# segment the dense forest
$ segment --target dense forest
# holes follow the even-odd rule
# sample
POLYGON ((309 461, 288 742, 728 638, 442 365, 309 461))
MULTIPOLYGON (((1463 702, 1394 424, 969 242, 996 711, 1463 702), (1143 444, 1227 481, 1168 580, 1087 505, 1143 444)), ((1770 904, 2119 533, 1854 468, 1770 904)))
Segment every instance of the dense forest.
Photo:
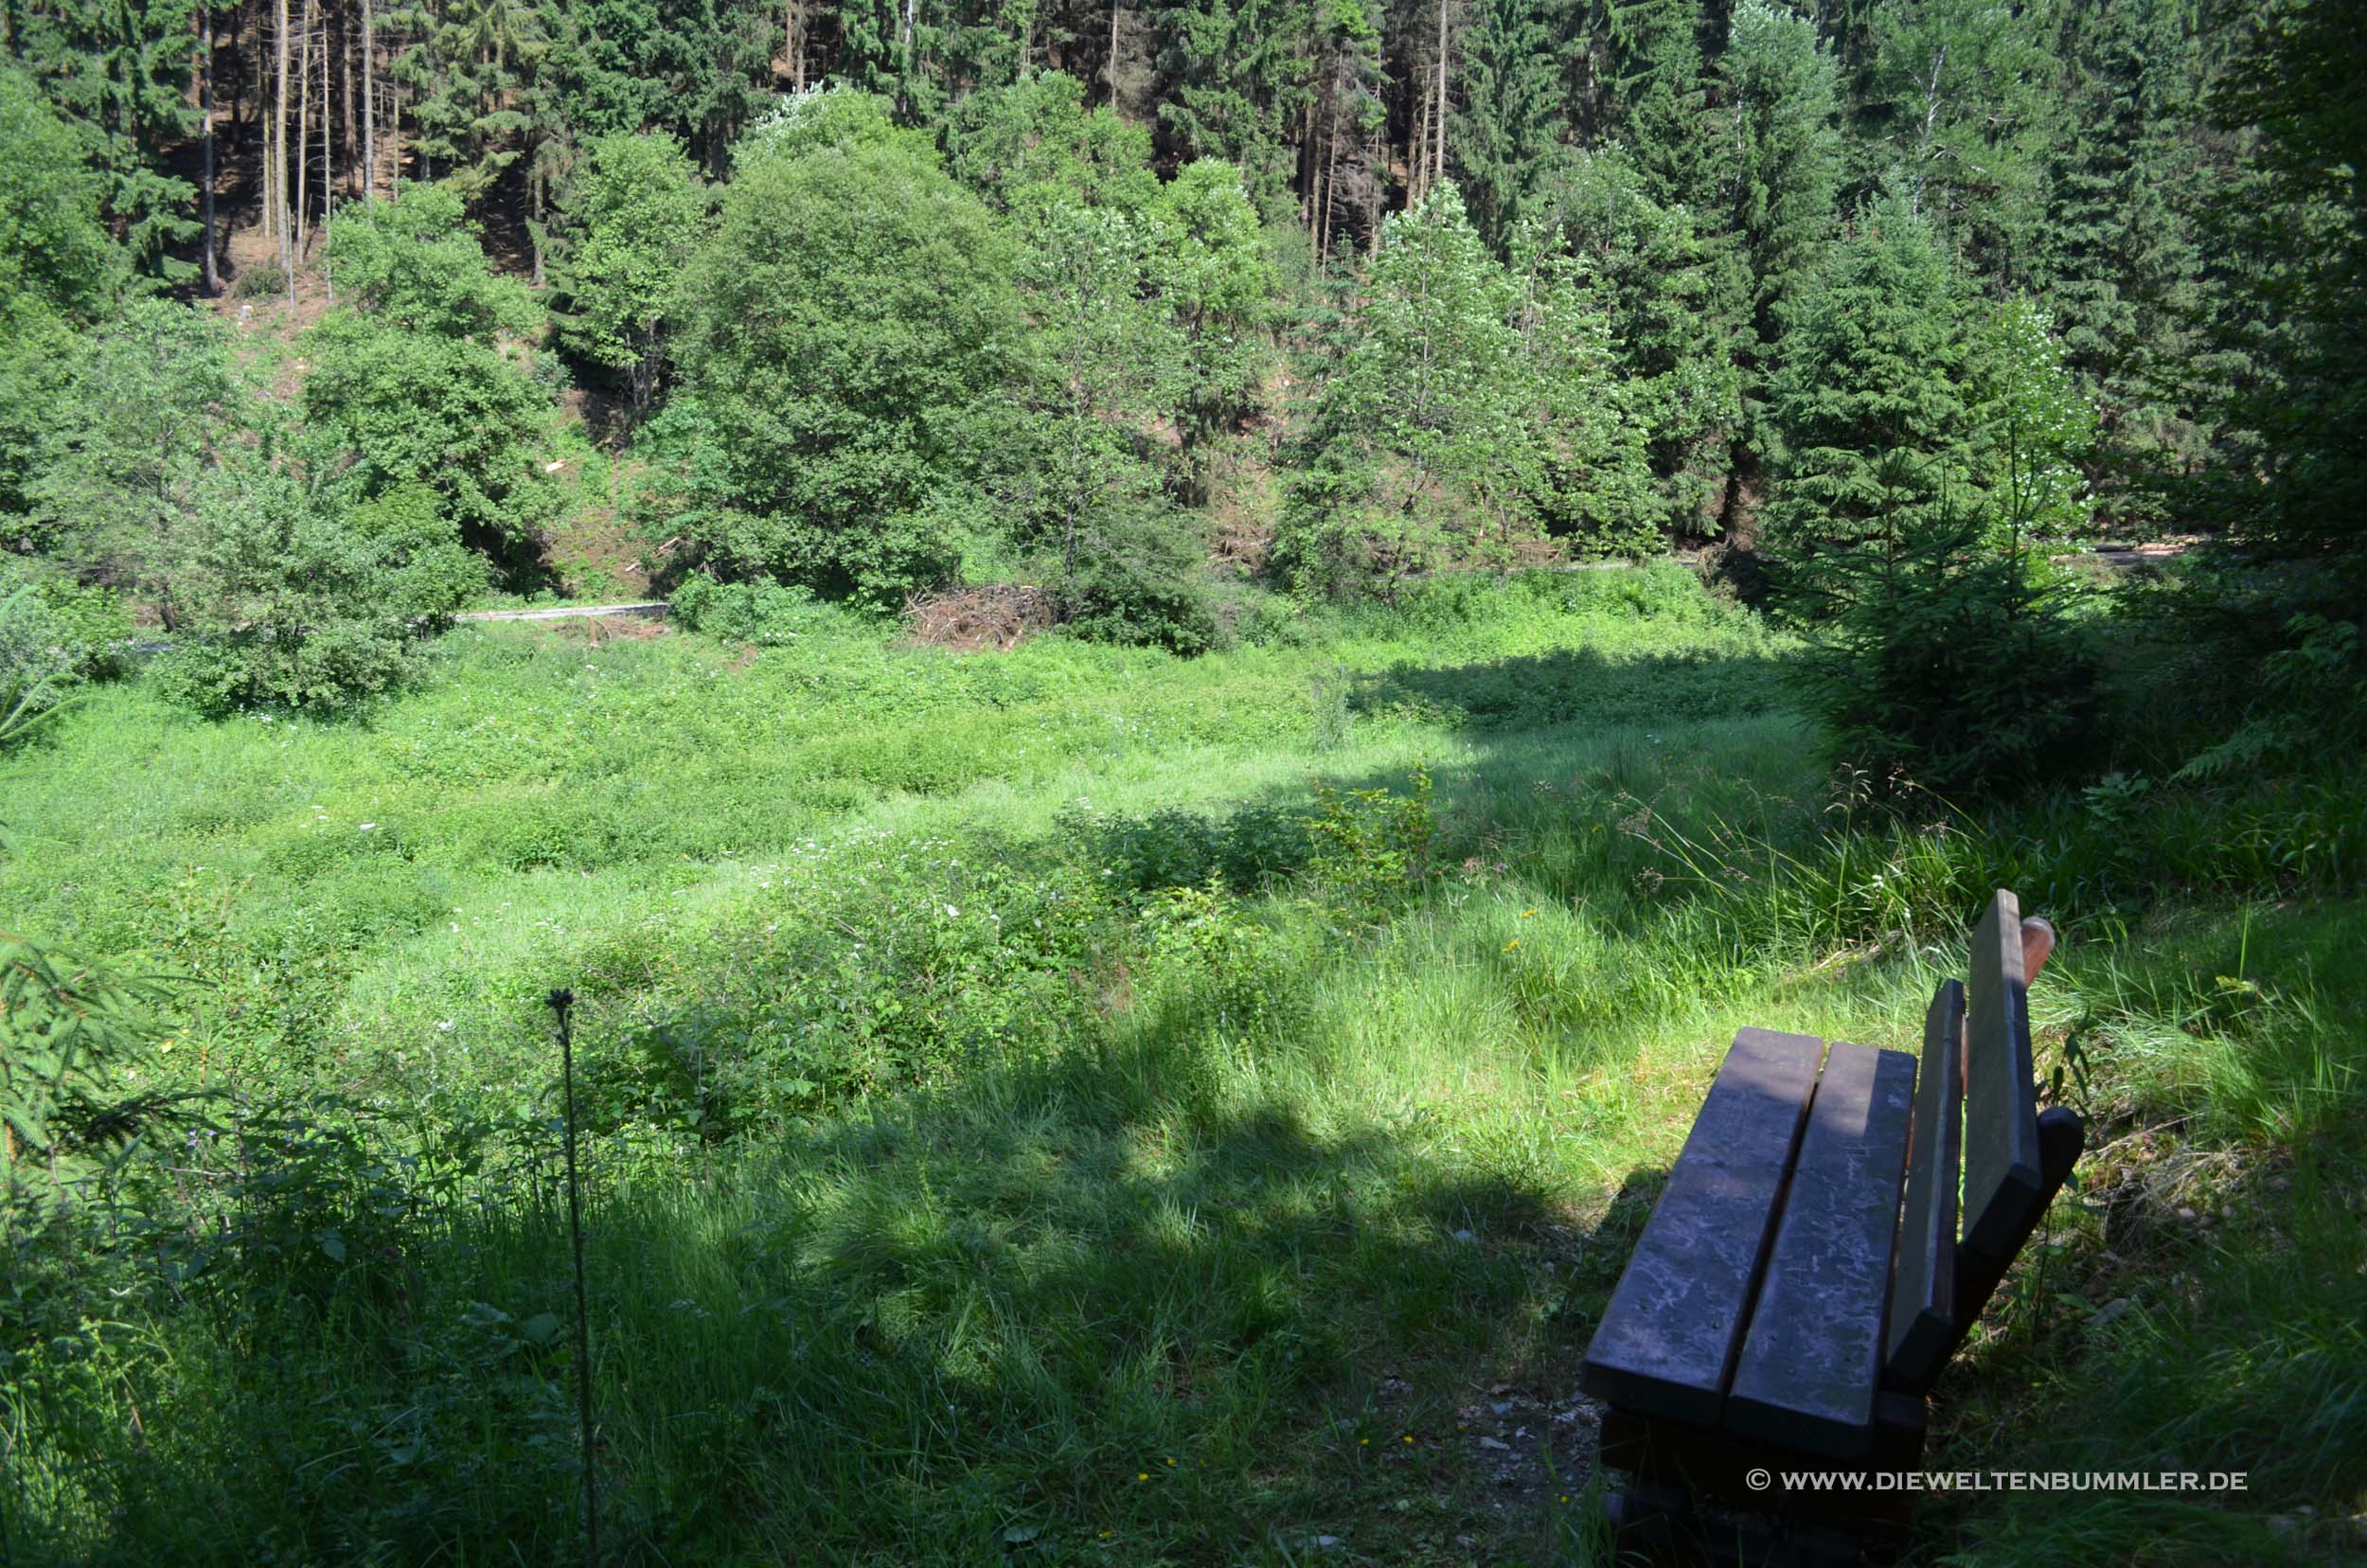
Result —
POLYGON ((2367 5, 2307 0, 0 0, 0 1563, 1610 1564, 1592 1404, 1575 1363, 1736 1028, 1906 1045, 1997 887, 2064 938, 2030 1002, 2042 1096, 2087 1117, 2090 1154, 1937 1395, 1929 1454, 1944 1469, 2241 1471, 2234 1496, 1995 1494, 1930 1499, 1907 1561, 2325 1565, 2367 1550, 2367 5))
POLYGON ((1295 594, 1359 594, 1452 566, 1653 554, 1704 542, 1815 577, 1877 536, 1914 544, 1944 519, 2017 542, 2198 529, 2305 549, 2349 533, 2357 464, 2355 126, 2335 87, 2358 60, 2342 6, 1898 4, 1807 9, 1674 0, 1195 5, 397 6, 11 5, 7 11, 8 453, 0 490, 11 544, 178 629, 260 633, 270 650, 188 656, 192 700, 332 702, 387 680, 405 634, 485 590, 549 591, 561 499, 546 479, 557 394, 596 408, 602 445, 635 454, 623 509, 661 581, 776 582, 885 608, 953 584, 1035 582, 1080 631, 1198 649, 1224 634, 1204 579, 1209 558, 1295 594), (307 328, 263 373, 252 340, 278 302, 307 328), (219 564, 267 533, 294 570, 251 578, 219 564))

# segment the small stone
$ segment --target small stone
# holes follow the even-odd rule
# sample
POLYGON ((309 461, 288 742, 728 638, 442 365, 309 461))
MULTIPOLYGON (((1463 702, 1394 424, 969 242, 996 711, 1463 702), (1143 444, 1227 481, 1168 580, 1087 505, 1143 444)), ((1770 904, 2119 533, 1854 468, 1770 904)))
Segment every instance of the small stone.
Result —
POLYGON ((1468 1229, 1458 1229, 1452 1233, 1452 1238, 1459 1243, 1470 1243, 1476 1240, 1474 1233, 1468 1229))
POLYGON ((1511 1452, 1509 1444, 1496 1437, 1484 1435, 1477 1440, 1482 1448, 1490 1451, 1507 1452, 1511 1452))
POLYGON ((1511 1401, 1504 1401, 1500 1402, 1493 1402, 1489 1407, 1492 1413, 1499 1417, 1508 1414, 1513 1407, 1511 1401))
POLYGON ((2134 1305, 2129 1298, 2122 1297, 2114 1299, 2096 1310, 2090 1320, 2090 1327, 2100 1327, 2109 1325, 2132 1310, 2134 1305))
POLYGON ((2197 1211, 2190 1206, 2181 1206, 2176 1211, 2178 1219, 2191 1223, 2197 1221, 2198 1217, 2197 1211))

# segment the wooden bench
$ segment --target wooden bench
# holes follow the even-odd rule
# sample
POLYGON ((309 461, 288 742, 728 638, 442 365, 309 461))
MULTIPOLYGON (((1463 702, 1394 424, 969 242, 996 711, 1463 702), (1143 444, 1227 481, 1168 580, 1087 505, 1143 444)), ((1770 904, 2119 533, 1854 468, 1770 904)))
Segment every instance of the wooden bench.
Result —
MULTIPOLYGON (((2085 1128, 2070 1109, 2038 1110, 2028 1018, 2024 926, 2014 893, 1998 891, 1972 935, 1969 988, 1945 980, 1928 1009, 1921 1064, 1905 1053, 1757 1028, 1739 1031, 1586 1351, 1581 1386, 1606 1405, 1601 1463, 1635 1478, 1611 1507, 1623 1542, 1670 1541, 1729 1560, 1855 1560, 1866 1538, 1903 1537, 1915 1495, 1897 1477, 1920 1467, 1928 1394, 2079 1157, 2085 1128), (1784 1488, 1785 1470, 1862 1474, 1860 1490, 1784 1488), (1704 1501, 1748 1513, 1710 1524, 1704 1501)), ((2042 963, 2053 934, 2033 920, 2031 960, 2042 963)))

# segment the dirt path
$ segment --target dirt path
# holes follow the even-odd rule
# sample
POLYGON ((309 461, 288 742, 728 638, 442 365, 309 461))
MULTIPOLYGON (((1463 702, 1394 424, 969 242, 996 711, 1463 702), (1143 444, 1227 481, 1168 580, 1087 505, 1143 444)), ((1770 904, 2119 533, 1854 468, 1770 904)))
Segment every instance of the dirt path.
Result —
POLYGON ((543 621, 574 618, 615 616, 665 617, 669 608, 666 600, 655 600, 573 607, 468 612, 459 614, 454 619, 463 622, 496 621, 543 621))

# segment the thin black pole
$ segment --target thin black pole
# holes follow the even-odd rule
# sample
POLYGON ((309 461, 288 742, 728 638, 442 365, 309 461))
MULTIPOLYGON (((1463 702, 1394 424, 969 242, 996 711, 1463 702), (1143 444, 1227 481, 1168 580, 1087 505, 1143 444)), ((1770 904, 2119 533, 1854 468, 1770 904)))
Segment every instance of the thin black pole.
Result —
POLYGON ((581 1453, 581 1485, 583 1496, 586 1568, 596 1568, 599 1559, 596 1524, 596 1495, 589 1345, 587 1292, 577 1150, 576 1112, 572 1066, 572 990, 560 987, 549 993, 545 1002, 555 1014, 561 1050, 564 1100, 564 1146, 576 1305, 576 1373, 581 1453))

